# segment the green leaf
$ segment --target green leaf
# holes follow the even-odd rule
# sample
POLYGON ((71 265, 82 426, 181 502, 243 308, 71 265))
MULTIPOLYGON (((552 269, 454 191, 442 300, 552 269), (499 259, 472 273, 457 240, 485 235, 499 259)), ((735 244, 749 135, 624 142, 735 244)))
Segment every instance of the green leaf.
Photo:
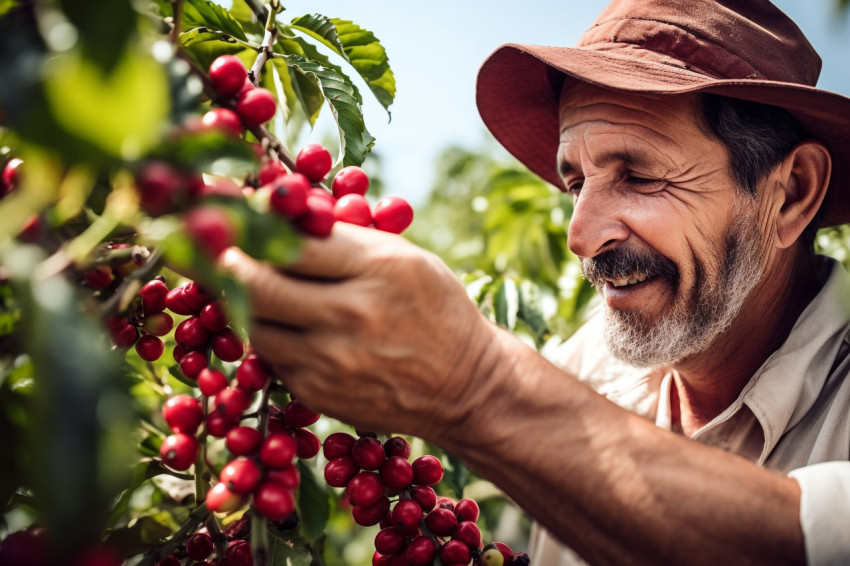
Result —
POLYGON ((494 296, 494 306, 497 324, 509 330, 513 330, 516 327, 517 315, 519 308, 519 296, 516 284, 511 278, 504 278, 498 288, 494 296))
POLYGON ((441 484, 449 487, 453 492, 456 499, 463 498, 464 491, 470 480, 470 472, 460 459, 450 454, 446 454, 442 459, 444 470, 443 478, 441 484))
POLYGON ((183 9, 183 29, 203 27, 221 31, 238 39, 244 41, 248 39, 240 22, 235 18, 224 8, 208 0, 186 0, 183 9))
POLYGON ((364 80, 379 102, 386 110, 392 103, 396 93, 395 77, 389 65, 389 60, 384 48, 372 32, 362 28, 350 21, 335 18, 331 20, 336 27, 338 40, 342 43, 348 59, 351 64, 364 80))
POLYGON ((256 154, 250 144, 239 138, 216 131, 208 131, 174 138, 159 145, 151 156, 166 159, 173 163, 192 170, 197 170, 217 175, 239 178, 243 178, 255 172, 257 164, 256 154))
POLYGON ((334 114, 339 131, 344 165, 361 165, 374 143, 375 139, 366 128, 361 109, 356 97, 353 85, 345 78, 329 68, 295 55, 285 55, 286 62, 297 74, 317 81, 334 114))
POLYGON ((322 537, 330 515, 329 493, 325 483, 318 479, 313 467, 299 459, 297 464, 301 479, 299 484, 297 505, 300 522, 300 528, 301 534, 309 543, 314 544, 322 537))
POLYGON ((129 40, 134 37, 136 29, 136 15, 131 3, 111 0, 89 0, 84 2, 72 0, 61 0, 62 11, 78 32, 77 46, 81 47, 85 57, 99 67, 101 71, 108 72, 114 69, 125 55, 125 49, 129 40))
POLYGON ((151 58, 128 50, 110 74, 105 74, 90 60, 74 55, 66 55, 53 61, 44 83, 44 93, 54 118, 61 127, 76 137, 97 147, 105 153, 116 158, 132 158, 142 154, 157 141, 169 111, 169 90, 163 67, 151 58))
POLYGON ((336 28, 333 22, 328 18, 319 14, 306 15, 293 19, 289 27, 301 31, 319 41, 346 60, 349 60, 344 47, 338 36, 336 28))
POLYGON ((0 0, 0 16, 4 15, 13 7, 18 3, 18 0, 0 0))
POLYGON ((532 332, 538 345, 542 345, 543 340, 548 333, 548 327, 541 303, 540 290, 532 281, 525 280, 520 283, 518 290, 518 297, 519 303, 518 316, 529 328, 532 332))

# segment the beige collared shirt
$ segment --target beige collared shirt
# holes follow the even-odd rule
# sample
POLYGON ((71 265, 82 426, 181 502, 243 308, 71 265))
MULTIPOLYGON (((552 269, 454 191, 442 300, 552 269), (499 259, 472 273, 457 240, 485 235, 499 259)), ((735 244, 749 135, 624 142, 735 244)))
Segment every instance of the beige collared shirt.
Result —
MULTIPOLYGON (((732 405, 693 435, 691 439, 740 455, 763 467, 787 474, 799 482, 802 493, 800 518, 809 566, 850 564, 850 378, 850 354, 850 277, 839 263, 826 258, 823 268, 824 286, 809 306, 802 313, 784 344, 770 356, 753 376, 732 405)), ((670 389, 674 373, 670 368, 636 369, 612 358, 602 342, 602 315, 601 310, 569 340, 548 356, 558 365, 574 373, 598 392, 625 408, 653 421, 662 428, 671 429, 670 389)), ((584 563, 542 530, 534 529, 529 550, 532 563, 538 566, 564 566, 584 563)))

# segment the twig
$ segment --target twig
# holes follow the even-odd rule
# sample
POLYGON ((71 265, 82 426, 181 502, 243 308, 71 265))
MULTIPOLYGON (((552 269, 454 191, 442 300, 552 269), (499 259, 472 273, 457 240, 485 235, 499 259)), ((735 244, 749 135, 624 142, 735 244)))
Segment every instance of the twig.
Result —
POLYGON ((185 541, 187 537, 196 531, 198 527, 211 513, 205 503, 201 503, 190 515, 182 527, 166 542, 155 550, 144 557, 138 564, 138 566, 150 566, 164 559, 168 556, 185 541))
POLYGON ((100 315, 103 320, 119 311, 121 306, 122 300, 127 292, 128 288, 132 285, 141 287, 140 282, 150 280, 150 275, 161 266, 161 262, 163 255, 163 251, 158 249, 152 252, 145 263, 128 276, 123 281, 108 300, 104 302, 100 310, 100 315))
POLYGON ((268 59, 278 35, 278 29, 275 21, 275 17, 280 7, 279 2, 273 0, 270 4, 270 8, 266 22, 265 29, 265 33, 257 56, 248 74, 249 78, 254 85, 257 86, 262 69, 268 59))
POLYGON ((170 41, 176 45, 179 43, 179 37, 182 30, 183 6, 183 0, 171 0, 172 8, 172 28, 169 34, 170 41))

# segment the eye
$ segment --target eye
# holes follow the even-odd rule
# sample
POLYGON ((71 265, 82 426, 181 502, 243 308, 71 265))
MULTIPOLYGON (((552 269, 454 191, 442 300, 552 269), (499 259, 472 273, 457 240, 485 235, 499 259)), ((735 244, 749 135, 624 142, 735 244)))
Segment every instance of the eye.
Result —
POLYGON ((583 180, 577 180, 572 182, 568 182, 566 186, 567 188, 567 192, 572 195, 577 196, 581 190, 583 186, 583 180))
POLYGON ((626 178, 626 182, 631 185, 637 186, 643 188, 648 188, 661 185, 665 182, 661 179, 640 177, 632 175, 630 175, 626 178))

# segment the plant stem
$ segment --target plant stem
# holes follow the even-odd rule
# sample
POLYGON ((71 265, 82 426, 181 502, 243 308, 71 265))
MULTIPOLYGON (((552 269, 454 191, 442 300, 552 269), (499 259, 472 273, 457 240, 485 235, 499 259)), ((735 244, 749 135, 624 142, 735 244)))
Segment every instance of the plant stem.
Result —
POLYGON ((205 503, 201 503, 190 515, 182 527, 165 543, 152 552, 145 556, 138 564, 138 566, 150 566, 162 560, 168 556, 186 540, 210 514, 210 512, 205 503))
POLYGON ((149 280, 152 273, 161 267, 163 254, 161 250, 154 250, 150 255, 145 263, 129 275, 124 280, 109 299, 103 304, 100 310, 100 316, 104 320, 110 316, 123 310, 127 306, 125 303, 133 298, 134 294, 130 288, 132 285, 136 294, 140 288, 141 290, 142 282, 149 280))
POLYGON ((171 0, 172 8, 172 28, 169 34, 171 42, 176 45, 179 43, 179 37, 182 30, 183 6, 183 0, 171 0))
POLYGON ((278 34, 278 29, 275 21, 275 17, 280 7, 279 2, 271 1, 265 28, 265 33, 257 56, 248 74, 249 79, 257 87, 262 69, 269 57, 278 34))
POLYGON ((268 523, 264 517, 254 514, 251 519, 251 543, 253 562, 253 566, 267 566, 269 554, 268 523))

